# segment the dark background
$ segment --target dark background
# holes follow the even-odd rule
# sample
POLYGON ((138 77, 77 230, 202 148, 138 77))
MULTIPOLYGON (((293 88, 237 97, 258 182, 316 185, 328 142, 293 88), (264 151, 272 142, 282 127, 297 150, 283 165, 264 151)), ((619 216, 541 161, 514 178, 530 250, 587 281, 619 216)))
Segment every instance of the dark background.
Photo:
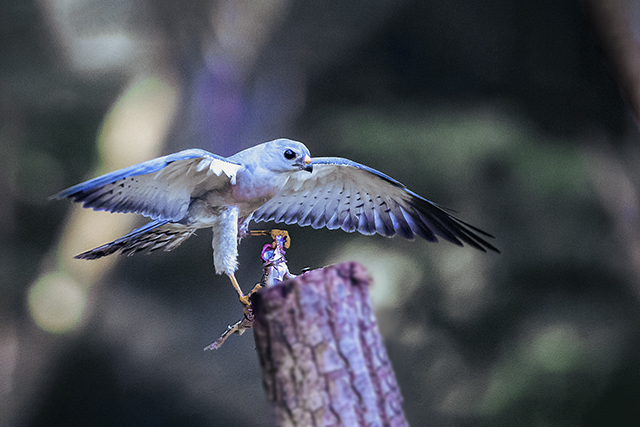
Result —
MULTIPOLYGON (((224 155, 279 136, 304 141, 315 156, 343 156, 386 172, 429 199, 456 210, 461 218, 496 235, 501 256, 450 245, 289 227, 294 244, 287 254, 291 271, 354 259, 364 263, 376 281, 373 291, 379 321, 405 400, 404 410, 411 425, 564 426, 637 425, 640 421, 640 321, 639 134, 580 2, 567 0, 339 1, 60 1, 43 2, 4 0, 0 10, 0 424, 25 426, 122 425, 150 426, 271 425, 252 336, 233 337, 217 352, 202 352, 241 312, 229 280, 213 275, 209 231, 203 230, 174 252, 89 262, 73 260, 71 256, 126 233, 135 225, 128 216, 98 214, 46 197, 89 177, 185 148, 198 147, 224 155)), ((259 279, 261 238, 242 241, 238 278, 247 290, 259 279)), ((636 2, 629 2, 629 19, 639 16, 636 2)))

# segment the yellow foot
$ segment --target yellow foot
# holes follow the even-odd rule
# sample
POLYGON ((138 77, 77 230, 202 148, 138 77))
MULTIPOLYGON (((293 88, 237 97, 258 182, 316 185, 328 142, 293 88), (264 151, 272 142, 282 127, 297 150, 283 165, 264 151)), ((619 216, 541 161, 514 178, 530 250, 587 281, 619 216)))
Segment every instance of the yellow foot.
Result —
POLYGON ((249 292, 248 296, 250 296, 257 292, 264 287, 259 283, 255 285, 253 289, 249 292))
POLYGON ((250 299, 250 294, 248 295, 243 295, 239 297, 240 302, 243 306, 243 308, 251 306, 250 305, 249 297, 250 299))
POLYGON ((271 229, 273 230, 251 230, 247 233, 251 236, 258 236, 269 235, 273 240, 276 245, 277 243, 277 237, 279 236, 283 238, 283 244, 285 249, 288 249, 290 247, 291 239, 287 230, 271 229))
POLYGON ((239 296, 239 300, 242 305, 242 309, 244 314, 247 319, 252 319, 252 308, 251 306, 250 297, 252 293, 250 293, 247 295, 240 294, 239 296))
POLYGON ((245 314, 249 315, 251 311, 251 307, 250 298, 254 293, 262 289, 262 284, 256 284, 254 288, 247 294, 245 295, 242 291, 235 277, 232 273, 229 277, 231 281, 239 296, 240 303, 243 305, 243 310, 245 314))
POLYGON ((291 239, 289 235, 288 231, 284 230, 274 229, 270 231, 270 236, 275 240, 273 241, 277 243, 277 237, 280 236, 283 238, 283 244, 285 249, 289 248, 291 243, 291 239))
POLYGON ((239 285, 239 284, 234 274, 229 274, 228 276, 234 288, 238 294, 239 296, 240 301, 243 306, 247 307, 250 305, 249 300, 249 296, 245 296, 239 285))
POLYGON ((256 284, 254 288, 247 294, 246 295, 242 295, 238 298, 243 306, 248 307, 251 305, 250 302, 250 297, 255 293, 259 291, 263 286, 260 284, 256 284))

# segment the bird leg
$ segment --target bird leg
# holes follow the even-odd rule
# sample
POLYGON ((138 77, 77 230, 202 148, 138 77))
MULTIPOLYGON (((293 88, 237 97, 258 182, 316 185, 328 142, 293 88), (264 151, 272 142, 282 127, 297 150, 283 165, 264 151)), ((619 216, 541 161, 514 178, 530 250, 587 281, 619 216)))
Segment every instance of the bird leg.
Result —
POLYGON ((234 274, 227 275, 231 279, 232 284, 239 296, 240 303, 243 305, 243 310, 247 316, 250 314, 251 308, 250 297, 256 292, 262 289, 262 285, 258 283, 249 293, 245 295, 241 289, 237 280, 234 274))
POLYGON ((273 240, 274 247, 279 243, 278 240, 280 237, 281 241, 281 245, 286 249, 290 248, 291 239, 287 230, 271 229, 273 230, 249 230, 248 233, 249 236, 262 236, 266 235, 270 236, 273 240))
POLYGON ((252 290, 247 294, 247 298, 252 297, 250 296, 257 292, 261 289, 263 288, 262 284, 258 283, 259 284, 256 284, 252 290))
POLYGON ((229 274, 228 276, 233 286, 237 293, 238 293, 241 304, 245 307, 249 305, 249 303, 248 296, 245 296, 239 285, 239 284, 234 274, 229 274))

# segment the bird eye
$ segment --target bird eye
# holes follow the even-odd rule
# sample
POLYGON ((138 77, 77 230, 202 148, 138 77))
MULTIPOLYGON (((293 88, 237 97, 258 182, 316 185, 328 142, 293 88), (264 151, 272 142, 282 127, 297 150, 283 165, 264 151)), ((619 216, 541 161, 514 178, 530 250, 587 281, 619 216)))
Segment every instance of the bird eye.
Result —
POLYGON ((289 149, 286 149, 284 153, 284 157, 288 160, 293 160, 295 157, 296 159, 296 154, 293 150, 289 149))

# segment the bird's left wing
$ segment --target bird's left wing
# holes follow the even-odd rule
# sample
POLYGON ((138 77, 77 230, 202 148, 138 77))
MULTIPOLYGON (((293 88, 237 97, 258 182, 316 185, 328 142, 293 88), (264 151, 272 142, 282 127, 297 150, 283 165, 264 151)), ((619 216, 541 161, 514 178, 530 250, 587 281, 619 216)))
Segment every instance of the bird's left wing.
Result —
POLYGON ((236 174, 242 165, 200 149, 190 149, 151 160, 98 177, 67 189, 53 196, 58 199, 71 198, 76 202, 83 202, 83 207, 114 212, 124 212, 137 213, 158 220, 178 221, 183 218, 188 209, 192 193, 203 187, 214 188, 235 183, 236 174))
POLYGON ((313 172, 297 172, 292 175, 283 189, 253 214, 254 221, 272 221, 317 228, 342 229, 348 232, 358 231, 363 234, 379 234, 389 236, 397 234, 410 239, 417 235, 430 241, 437 241, 438 236, 461 246, 465 243, 482 251, 487 249, 500 252, 484 238, 493 236, 451 215, 432 202, 407 189, 403 184, 376 170, 346 159, 325 157, 312 159, 313 172))

